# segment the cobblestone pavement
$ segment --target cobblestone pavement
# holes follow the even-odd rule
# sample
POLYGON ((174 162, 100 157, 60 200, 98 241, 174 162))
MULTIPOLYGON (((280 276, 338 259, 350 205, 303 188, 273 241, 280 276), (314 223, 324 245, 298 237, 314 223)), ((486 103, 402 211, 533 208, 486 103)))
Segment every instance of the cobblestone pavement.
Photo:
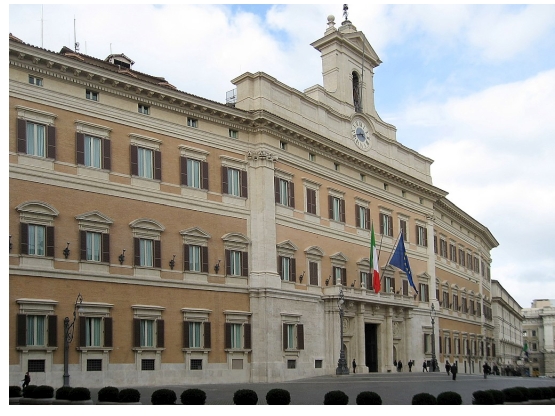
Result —
MULTIPOLYGON (((206 392, 207 397, 206 405, 233 405, 233 393, 240 389, 252 389, 258 394, 258 405, 266 405, 265 397, 267 392, 274 388, 280 388, 289 391, 291 398, 291 405, 323 405, 324 396, 328 391, 341 390, 349 396, 349 405, 356 405, 356 396, 363 391, 372 391, 378 393, 382 399, 383 405, 410 405, 414 395, 419 393, 426 392, 436 396, 445 391, 454 391, 460 394, 464 405, 472 405, 472 392, 479 390, 493 389, 500 390, 505 388, 518 386, 529 387, 555 386, 555 379, 549 378, 489 376, 486 380, 480 374, 457 374, 457 380, 453 381, 445 372, 440 373, 405 372, 401 373, 387 373, 353 374, 342 376, 324 376, 277 383, 206 384, 190 385, 143 386, 137 388, 141 393, 141 401, 143 405, 150 405, 151 393, 160 388, 166 388, 174 390, 177 396, 177 404, 181 404, 180 396, 183 391, 189 388, 198 388, 206 392)), ((91 397, 96 404, 98 389, 91 389, 91 397)))

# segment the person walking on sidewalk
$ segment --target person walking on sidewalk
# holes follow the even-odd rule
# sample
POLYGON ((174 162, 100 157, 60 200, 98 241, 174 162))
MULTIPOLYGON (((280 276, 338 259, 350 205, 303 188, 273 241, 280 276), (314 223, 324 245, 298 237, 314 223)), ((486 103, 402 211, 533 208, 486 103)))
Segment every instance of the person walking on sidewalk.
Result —
POLYGON ((450 376, 451 366, 448 360, 447 359, 445 366, 445 368, 448 376, 449 374, 450 376))
POLYGON ((455 380, 456 380, 456 375, 458 371, 458 366, 456 362, 451 366, 452 379, 455 380))
POLYGON ((413 363, 412 360, 409 360, 408 364, 409 370, 410 373, 412 368, 413 363))
POLYGON ((355 359, 353 359, 352 364, 353 369, 353 373, 356 373, 356 367, 357 365, 355 359))
POLYGON ((428 372, 427 365, 426 361, 424 359, 423 366, 423 372, 428 372))
POLYGON ((26 372, 24 378, 22 386, 22 388, 26 388, 29 384, 31 380, 29 373, 30 372, 26 372))

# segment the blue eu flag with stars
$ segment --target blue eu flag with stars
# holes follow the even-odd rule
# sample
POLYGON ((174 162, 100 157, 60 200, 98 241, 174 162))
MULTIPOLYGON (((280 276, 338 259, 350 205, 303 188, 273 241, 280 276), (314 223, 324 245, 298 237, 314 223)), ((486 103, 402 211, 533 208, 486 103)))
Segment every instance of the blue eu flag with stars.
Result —
POLYGON ((400 239, 394 252, 389 263, 391 265, 398 268, 406 273, 409 283, 414 289, 418 295, 418 291, 413 281, 412 274, 407 255, 405 250, 403 233, 401 233, 400 239))

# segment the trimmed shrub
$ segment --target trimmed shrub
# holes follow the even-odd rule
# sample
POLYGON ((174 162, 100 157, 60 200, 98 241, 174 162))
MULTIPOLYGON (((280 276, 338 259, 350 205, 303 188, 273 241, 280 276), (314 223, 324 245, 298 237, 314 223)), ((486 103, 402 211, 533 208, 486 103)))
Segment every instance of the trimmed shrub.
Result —
POLYGON ((363 391, 358 394, 356 398, 356 404, 359 405, 382 405, 382 400, 379 394, 374 392, 368 391, 363 391))
POLYGON ((528 388, 520 386, 518 386, 514 388, 520 390, 523 396, 523 400, 521 401, 527 401, 531 398, 529 396, 529 392, 528 388))
POLYGON ((206 397, 206 393, 202 390, 194 388, 184 390, 180 396, 180 400, 183 405, 205 405, 206 397))
POLYGON ((324 401, 324 405, 347 405, 349 401, 349 397, 342 391, 338 390, 333 390, 335 391, 329 391, 329 392, 325 394, 324 401))
POLYGON ((493 405, 495 404, 495 400, 491 392, 485 391, 474 391, 473 394, 472 404, 475 405, 493 405))
POLYGON ((21 397, 22 395, 22 391, 20 386, 16 385, 12 386, 9 386, 9 396, 10 398, 14 398, 21 397))
POLYGON ((543 398, 542 392, 539 388, 535 387, 531 387, 533 388, 528 388, 529 398, 531 400, 542 400, 543 398))
POLYGON ((428 393, 420 393, 415 395, 414 395, 412 399, 412 405, 436 405, 437 403, 437 399, 432 395, 428 393))
POLYGON ((438 395, 437 398, 437 404, 440 405, 461 405, 462 403, 462 399, 459 393, 448 391, 447 392, 443 392, 438 395))
POLYGON ((37 385, 28 385, 27 387, 23 388, 22 393, 23 397, 26 398, 34 398, 34 391, 37 387, 37 385))
POLYGON ((539 388, 542 393, 542 399, 546 399, 548 400, 552 398, 553 397, 553 393, 551 389, 548 387, 541 387, 539 388))
POLYGON ((98 392, 97 399, 98 397, 98 402, 118 402, 118 398, 119 390, 117 387, 108 386, 100 389, 98 392))
POLYGON ((37 399, 41 399, 54 398, 54 388, 50 386, 46 385, 40 385, 34 389, 33 396, 33 397, 37 399))
POLYGON ((492 390, 487 390, 485 391, 491 393, 494 399, 496 405, 499 404, 503 404, 504 402, 505 401, 503 392, 500 390, 490 389, 492 390))
POLYGON ((504 402, 508 402, 512 403, 525 401, 522 392, 518 389, 514 387, 512 388, 508 388, 501 390, 504 395, 504 402))
POLYGON ((122 403, 135 403, 140 402, 140 398, 141 396, 140 391, 134 388, 127 388, 119 391, 118 396, 116 401, 122 403))
POLYGON ((268 405, 289 405, 291 400, 290 394, 287 390, 283 389, 276 388, 270 390, 266 395, 266 401, 268 405))
POLYGON ((551 391, 552 392, 552 396, 550 397, 555 398, 555 386, 548 386, 548 387, 551 391))
POLYGON ((258 401, 257 395, 255 391, 248 389, 240 389, 235 392, 233 397, 233 401, 235 405, 256 405, 258 401))
POLYGON ((69 395, 71 391, 73 388, 69 386, 65 386, 61 387, 56 390, 55 399, 58 400, 69 400, 69 395))
POLYGON ((152 393, 151 398, 151 403, 154 405, 166 405, 175 404, 177 398, 176 394, 173 390, 167 389, 158 389, 152 393))
POLYGON ((84 387, 74 387, 70 392, 68 397, 70 401, 82 401, 91 400, 90 390, 88 388, 84 387))

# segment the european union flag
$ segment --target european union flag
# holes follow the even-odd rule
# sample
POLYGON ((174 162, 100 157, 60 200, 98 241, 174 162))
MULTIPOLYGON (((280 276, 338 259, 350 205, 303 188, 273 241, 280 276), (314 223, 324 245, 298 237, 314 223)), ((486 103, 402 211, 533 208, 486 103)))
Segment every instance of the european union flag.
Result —
POLYGON ((403 234, 401 233, 400 239, 394 252, 389 263, 389 264, 398 268, 406 273, 409 283, 413 287, 417 294, 419 293, 414 283, 412 278, 412 274, 409 263, 407 255, 405 250, 403 234))

